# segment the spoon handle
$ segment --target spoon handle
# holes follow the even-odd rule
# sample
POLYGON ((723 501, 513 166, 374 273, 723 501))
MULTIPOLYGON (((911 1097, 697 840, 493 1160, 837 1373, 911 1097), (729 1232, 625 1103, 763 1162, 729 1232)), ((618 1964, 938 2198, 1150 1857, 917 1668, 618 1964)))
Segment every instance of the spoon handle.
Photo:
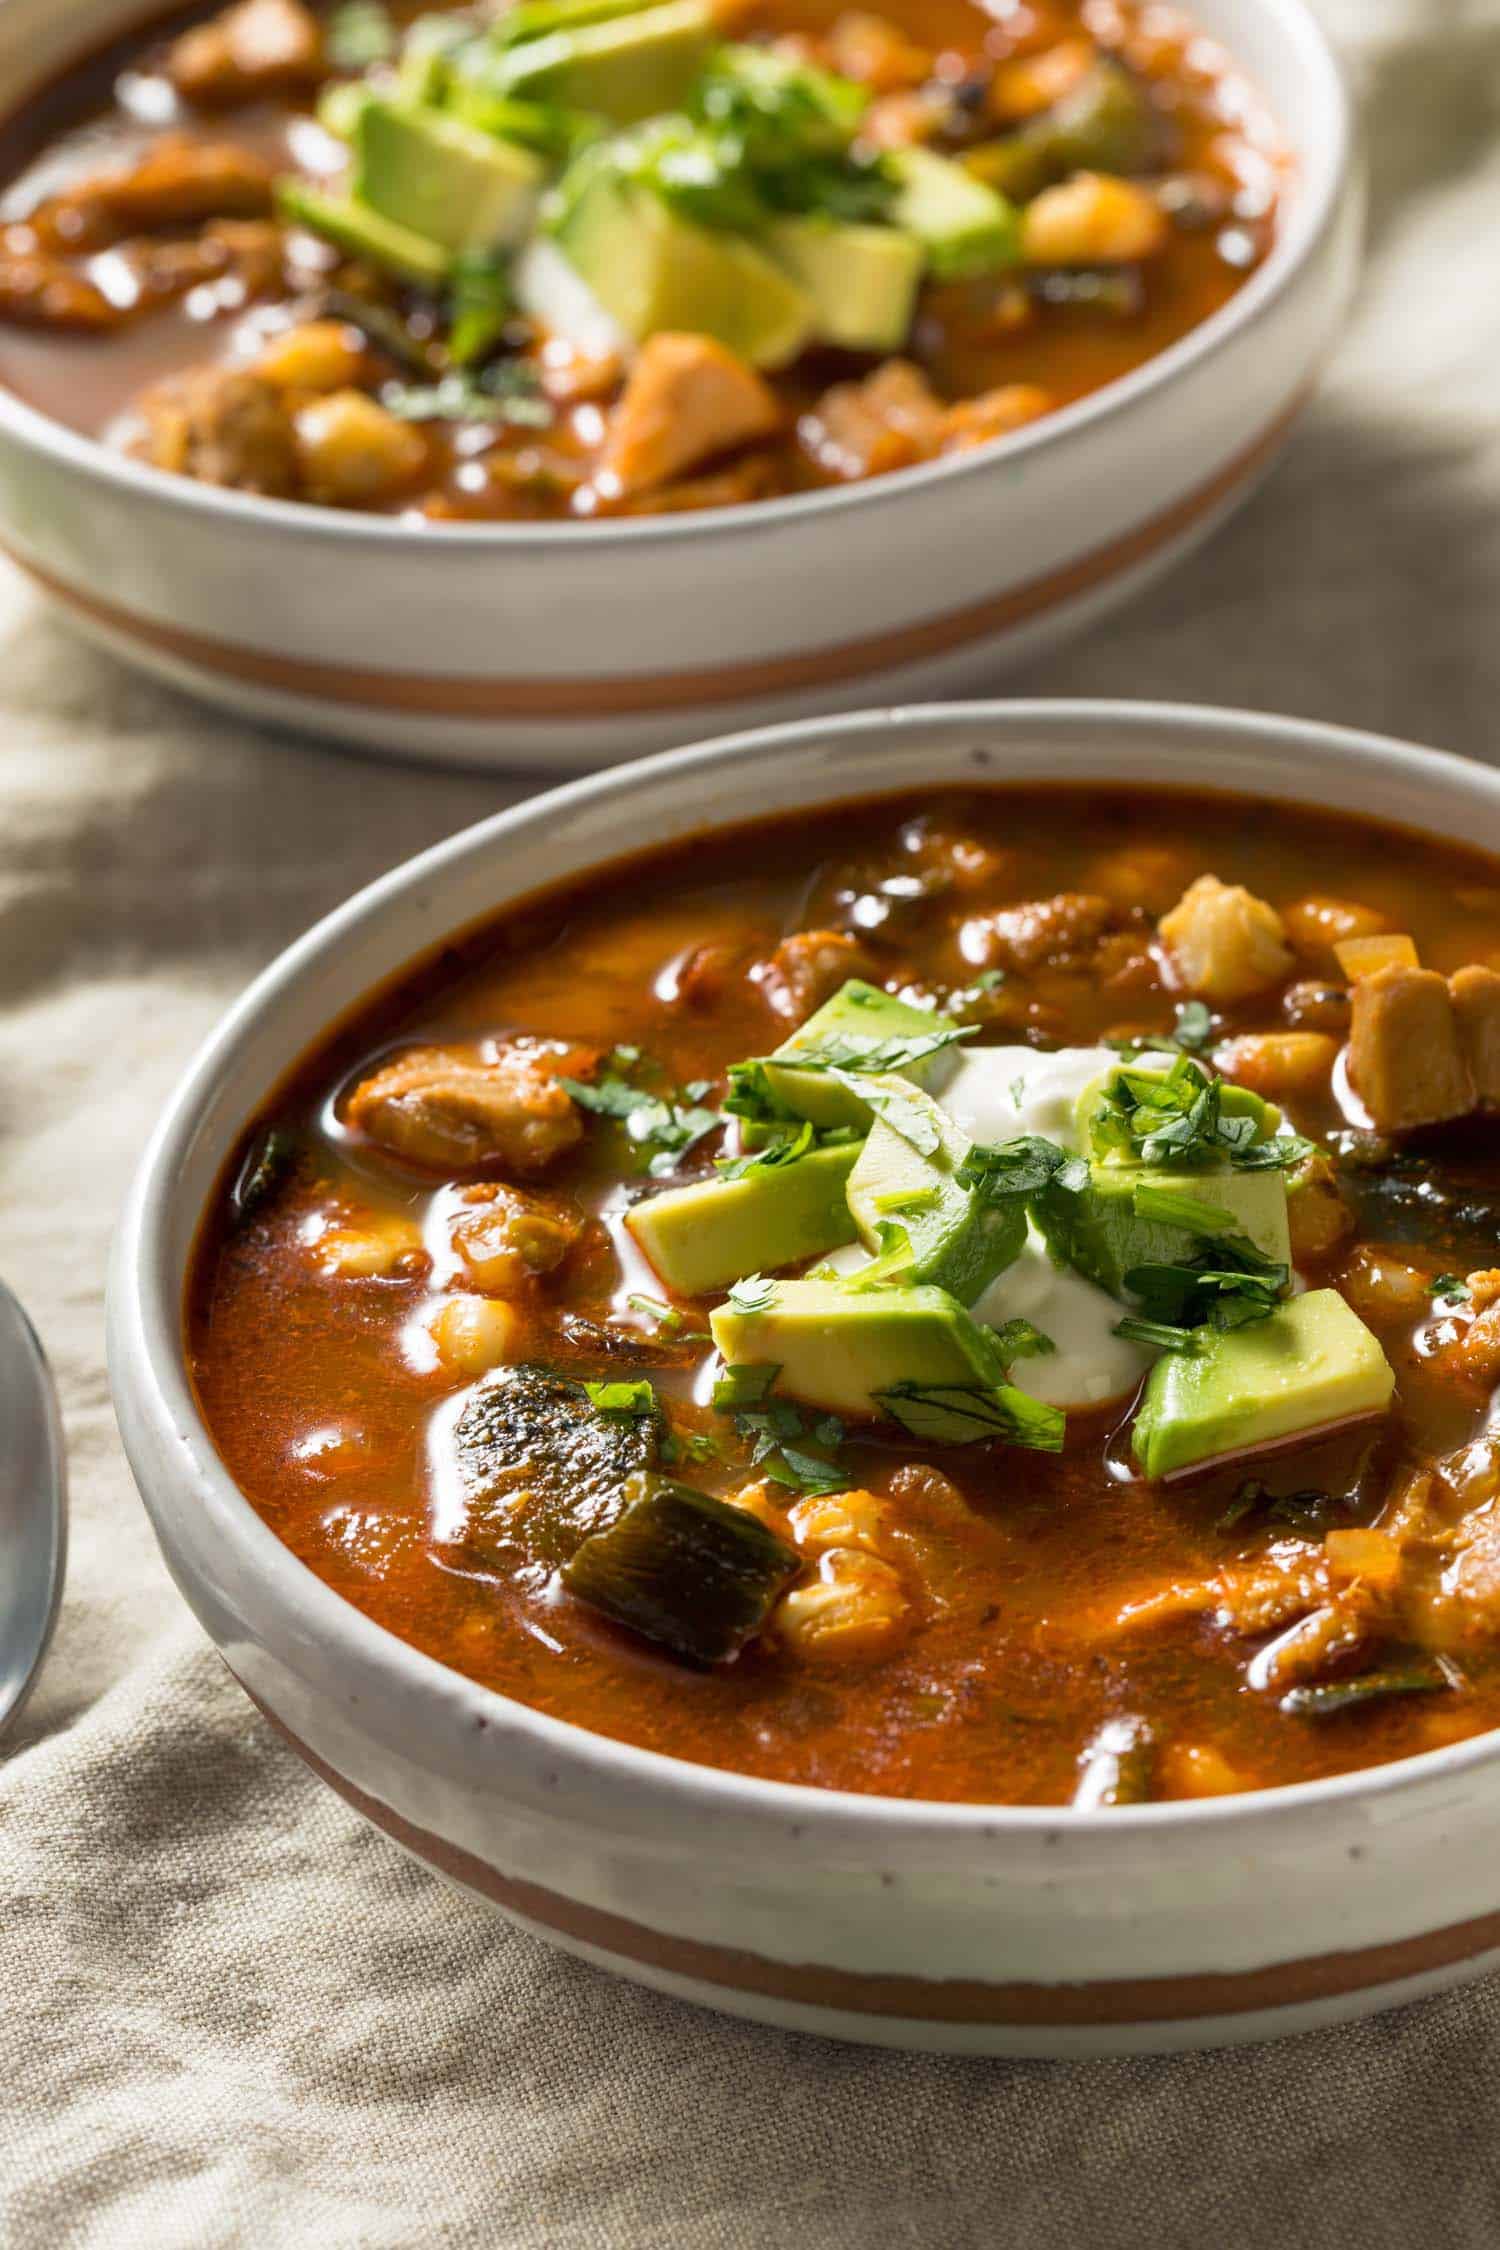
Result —
POLYGON ((12 1292, 0 1281, 0 1735, 17 1716, 40 1667, 55 1625, 65 1574, 67 1535, 66 1460, 57 1396, 45 1355, 30 1321, 12 1292))

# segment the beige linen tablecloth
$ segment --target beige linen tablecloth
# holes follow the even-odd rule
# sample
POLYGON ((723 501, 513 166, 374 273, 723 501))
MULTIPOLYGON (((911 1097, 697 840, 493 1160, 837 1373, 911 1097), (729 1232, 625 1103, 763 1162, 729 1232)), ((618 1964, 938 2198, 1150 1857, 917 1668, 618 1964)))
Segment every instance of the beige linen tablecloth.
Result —
MULTIPOLYGON (((1062 2068, 882 2055, 717 2020, 564 1959, 412 1867, 295 1763, 229 1682, 165 1578, 119 1450, 103 1372, 102 1283, 111 1221, 158 1105, 222 1005, 273 952, 357 884, 520 789, 378 766, 260 736, 139 681, 67 637, 9 577, 0 589, 0 1265, 36 1315, 63 1389, 74 1482, 74 1558, 63 1620, 43 1683, 0 1767, 0 2240, 6 2250, 514 2243, 557 2250, 1015 2244, 1038 2250, 1491 2249, 1500 2239, 1500 1987, 1492 1983, 1360 2027, 1258 2051, 1062 2068)), ((1133 612, 1016 683, 1020 691, 1194 697, 1343 719, 1491 756, 1500 708, 1500 0, 1339 0, 1333 16, 1362 82, 1375 178, 1370 272, 1351 335, 1283 467, 1234 526, 1133 612)))

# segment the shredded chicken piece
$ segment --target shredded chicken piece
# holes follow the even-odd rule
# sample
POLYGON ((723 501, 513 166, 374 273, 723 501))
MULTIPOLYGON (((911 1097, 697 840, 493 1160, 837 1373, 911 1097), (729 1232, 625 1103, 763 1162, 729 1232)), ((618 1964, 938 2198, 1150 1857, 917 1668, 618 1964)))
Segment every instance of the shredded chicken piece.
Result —
POLYGON ((943 415, 943 451, 962 451, 997 439, 1050 412, 1055 403, 1053 395, 1039 385, 1013 382, 950 406, 943 415))
POLYGON ((322 38, 316 19, 297 0, 240 0, 240 4, 182 34, 169 48, 164 71, 181 95, 200 106, 229 107, 265 93, 315 83, 323 68, 322 38))
POLYGON ((39 250, 0 251, 0 319, 17 325, 87 333, 102 333, 121 326, 125 315, 91 280, 55 257, 39 250))
POLYGON ((964 926, 963 940, 966 958, 980 959, 985 967, 1007 967, 1025 971, 1061 961, 1087 958, 1099 940, 1121 920, 1121 912, 1107 897, 1065 892, 1044 900, 1031 901, 1003 908, 989 916, 974 919, 964 926))
POLYGON ((1462 1117, 1475 1107, 1475 1086, 1459 1037, 1459 1023, 1448 982, 1436 971, 1392 965, 1358 981, 1353 988, 1349 1058, 1349 1078, 1379 1130, 1397 1132, 1462 1117))
POLYGON ((467 1170, 493 1161, 526 1178, 541 1171, 581 1141, 584 1127, 578 1110, 557 1079, 570 1060, 517 1042, 501 1047, 491 1061, 457 1046, 417 1048, 387 1065, 357 1087, 347 1106, 348 1121, 382 1146, 414 1162, 449 1170, 467 1170))
POLYGON ((273 209, 273 165, 247 148, 226 144, 205 144, 174 135, 157 140, 135 166, 89 178, 44 205, 28 222, 47 246, 67 252, 96 252, 138 233, 190 227, 205 220, 267 218, 273 209))
POLYGON ((698 464, 754 440, 771 436, 780 427, 780 409, 772 391, 757 373, 731 351, 707 336, 664 332, 649 337, 642 346, 611 419, 599 465, 600 479, 619 495, 633 496, 670 482, 698 464))
POLYGON ((274 497, 290 497, 299 490, 300 476, 295 428, 285 404, 273 386, 247 370, 211 366, 171 378, 148 391, 139 402, 140 429, 130 448, 155 466, 214 485, 274 497))
POLYGON ((768 960, 752 969, 751 976, 774 1011, 789 1022, 801 1023, 850 978, 872 978, 878 973, 872 957, 856 939, 839 931, 815 930, 795 933, 781 942, 768 960))
POLYGON ((932 457, 941 449, 947 428, 947 413, 921 372, 909 362, 893 358, 861 380, 838 384, 828 390, 802 419, 798 432, 805 448, 827 473, 851 480, 895 470, 932 457))
POLYGON ((1209 873, 1198 878, 1159 924, 1159 934, 1182 984, 1190 992, 1211 1002, 1233 1003, 1253 996, 1286 978, 1294 963, 1277 910, 1242 886, 1229 886, 1209 873))

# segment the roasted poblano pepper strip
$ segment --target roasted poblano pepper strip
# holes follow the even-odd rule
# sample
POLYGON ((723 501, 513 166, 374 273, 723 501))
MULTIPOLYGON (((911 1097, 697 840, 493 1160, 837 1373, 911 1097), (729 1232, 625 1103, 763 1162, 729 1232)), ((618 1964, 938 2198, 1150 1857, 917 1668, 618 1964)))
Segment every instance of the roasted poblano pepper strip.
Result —
POLYGON ((1156 1739, 1148 1723, 1136 1717, 1118 1717, 1105 1722, 1086 1745, 1079 1762, 1081 1775, 1071 1802, 1079 1809, 1100 1809, 1150 1801, 1156 1758, 1156 1739))
POLYGON ((1453 1684, 1438 1667, 1415 1666, 1377 1671, 1327 1682, 1298 1686, 1288 1691, 1280 1700, 1279 1709, 1289 1715, 1323 1718, 1394 1696, 1439 1691, 1453 1684))
POLYGON ((662 1435, 659 1413, 600 1410, 590 1399, 583 1383, 534 1364, 497 1368, 474 1387, 454 1428, 454 1452, 468 1517, 462 1543, 488 1559, 505 1548, 554 1565, 565 1563, 581 1543, 610 1524, 624 1505, 621 1489, 632 1473, 655 1465, 662 1435))
POLYGON ((246 1225, 283 1190, 304 1159, 304 1145, 299 1136, 277 1125, 260 1128, 249 1144, 229 1195, 237 1226, 246 1225))
POLYGON ((976 146, 963 159, 965 166, 992 188, 1016 201, 1028 200, 1044 188, 1079 170, 1131 175, 1146 168, 1162 125, 1137 81, 1121 65, 1103 60, 1057 106, 1003 138, 976 146))
POLYGON ((675 1480, 644 1472, 630 1476, 624 1489, 625 1508, 611 1525, 582 1544, 560 1574, 570 1593, 611 1619, 701 1664, 731 1659, 764 1624, 775 1601, 799 1568, 798 1554, 750 1513, 675 1480))

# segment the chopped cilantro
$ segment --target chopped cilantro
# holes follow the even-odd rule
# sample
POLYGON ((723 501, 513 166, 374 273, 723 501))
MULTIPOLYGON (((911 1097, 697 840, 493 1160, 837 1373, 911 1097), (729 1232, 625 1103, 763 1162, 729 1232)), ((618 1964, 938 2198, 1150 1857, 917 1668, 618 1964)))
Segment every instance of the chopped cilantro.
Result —
POLYGON ((500 342, 513 305, 505 262, 493 251, 469 251, 456 254, 449 271, 449 355, 456 368, 461 370, 482 359, 500 342))
POLYGON ((883 1287, 900 1285, 909 1279, 916 1260, 908 1230, 897 1221, 886 1220, 879 1224, 880 1252, 871 1261, 841 1279, 840 1285, 847 1293, 858 1294, 883 1287))
POLYGON ((583 1387, 591 1405, 602 1413, 628 1418, 640 1418, 655 1415, 659 1410, 654 1388, 648 1380, 585 1381, 583 1387))
POLYGON ((880 1120, 922 1155, 934 1155, 941 1146, 941 1130, 926 1108, 894 1086, 874 1086, 863 1082, 853 1074, 837 1068, 829 1072, 832 1077, 866 1102, 880 1120))
POLYGON ((1088 1163, 1041 1136, 1025 1135, 1000 1144, 977 1144, 969 1150, 956 1175, 960 1186, 978 1189, 986 1203, 1034 1196, 1051 1182, 1073 1193, 1088 1185, 1089 1175, 1088 1163))
POLYGON ((1439 1303, 1450 1304, 1468 1303, 1471 1299, 1472 1292, 1468 1283, 1462 1276, 1451 1273, 1443 1273, 1434 1278, 1428 1285, 1427 1294, 1439 1303))
POLYGON ((495 422, 535 428, 548 427, 554 415, 533 370, 521 362, 507 361, 477 371, 456 370, 441 377, 435 384, 388 383, 381 391, 380 403, 398 419, 413 421, 495 422))
POLYGON ((910 1382, 895 1385, 876 1395, 884 1411, 921 1442, 942 1445, 962 1445, 1000 1441, 1043 1451, 1062 1451, 1066 1419, 1059 1408, 1034 1399, 1011 1386, 921 1384, 910 1382))
POLYGON ((388 10, 376 0, 346 0, 329 15, 325 28, 325 46, 328 60, 335 69, 358 73, 394 58, 398 44, 397 28, 388 10))
POLYGON ((712 1403, 717 1411, 732 1415, 738 1435, 751 1447, 751 1466, 761 1469, 767 1478, 793 1491, 813 1493, 847 1489, 850 1477, 827 1456, 843 1444, 844 1428, 837 1416, 823 1415, 813 1424, 812 1441, 823 1451, 808 1451, 805 1414, 794 1402, 772 1396, 780 1366, 765 1364, 729 1365, 714 1387, 712 1403))
POLYGON ((1283 1168, 1305 1156, 1310 1145, 1291 1135, 1256 1142, 1257 1124, 1254 1116, 1223 1111, 1223 1080, 1213 1077, 1184 1053, 1164 1072, 1136 1070, 1124 1062, 1110 1074, 1089 1125, 1096 1154, 1113 1154, 1154 1166, 1180 1168, 1228 1161, 1239 1169, 1283 1168))
POLYGON ((578 1106, 619 1123, 633 1145, 652 1152, 646 1168, 653 1177, 662 1177, 676 1171, 683 1156, 724 1122, 719 1111, 652 1092, 609 1070, 592 1085, 566 1076, 557 1081, 578 1106))
POLYGON ((728 1292, 728 1303, 740 1314, 755 1315, 769 1310, 775 1302, 778 1285, 769 1277, 753 1274, 735 1282, 728 1292))
POLYGON ((726 1366, 714 1386, 711 1403, 719 1412, 733 1412, 746 1407, 761 1404, 769 1395, 781 1370, 779 1364, 765 1363, 741 1363, 726 1366))
POLYGON ((1028 1319, 1017 1317, 999 1324, 993 1331, 994 1339, 1008 1364, 1018 1358, 1030 1356, 1047 1356, 1056 1352, 1055 1341, 1039 1329, 1028 1319))

